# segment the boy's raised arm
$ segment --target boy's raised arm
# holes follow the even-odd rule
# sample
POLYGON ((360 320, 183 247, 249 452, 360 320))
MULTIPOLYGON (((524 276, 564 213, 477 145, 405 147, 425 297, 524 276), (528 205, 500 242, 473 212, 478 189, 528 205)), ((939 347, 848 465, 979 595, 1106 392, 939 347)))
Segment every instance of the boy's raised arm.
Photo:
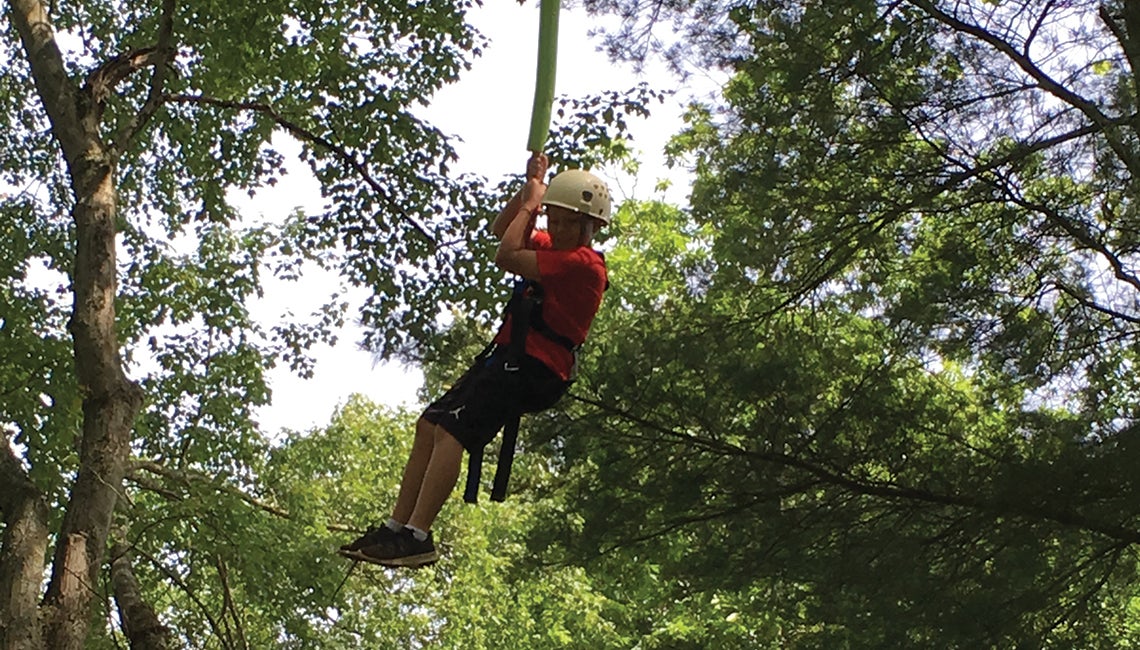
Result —
MULTIPOLYGON (((519 189, 511 198, 495 218, 490 227, 492 234, 501 239, 511 223, 523 207, 523 190, 519 189)), ((546 155, 540 152, 535 152, 528 160, 526 177, 528 181, 533 178, 543 183, 548 169, 548 161, 546 155)))

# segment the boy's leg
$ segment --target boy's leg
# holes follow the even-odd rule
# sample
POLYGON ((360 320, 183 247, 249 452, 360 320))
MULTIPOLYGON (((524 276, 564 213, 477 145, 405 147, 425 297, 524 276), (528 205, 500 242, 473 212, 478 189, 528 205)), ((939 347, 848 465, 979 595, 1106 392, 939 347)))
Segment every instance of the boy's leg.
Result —
POLYGON ((406 522, 408 526, 429 532, 435 519, 453 490, 459 475, 464 448, 461 443, 441 426, 434 426, 432 452, 418 494, 413 510, 406 522))
POLYGON ((396 535, 362 549, 355 557, 367 561, 388 566, 420 566, 434 561, 439 557, 430 534, 431 526, 456 485, 466 445, 482 446, 497 433, 514 392, 506 390, 495 366, 481 363, 475 365, 446 393, 426 408, 424 414, 417 423, 417 436, 404 475, 392 519, 410 526, 396 535))
POLYGON ((407 524, 415 508, 435 446, 435 432, 436 426, 421 417, 416 424, 416 430, 412 449, 405 467, 397 500, 391 517, 398 522, 407 524))
MULTIPOLYGON (((464 449, 460 442, 439 425, 431 425, 422 420, 427 426, 417 428, 417 436, 426 429, 430 428, 432 440, 430 458, 423 473, 413 511, 407 521, 407 527, 394 535, 362 549, 352 557, 387 566, 416 567, 434 563, 439 555, 430 534, 430 528, 457 481, 464 449)), ((405 484, 401 489, 401 502, 412 490, 406 488, 414 482, 416 474, 410 471, 405 473, 405 484)))

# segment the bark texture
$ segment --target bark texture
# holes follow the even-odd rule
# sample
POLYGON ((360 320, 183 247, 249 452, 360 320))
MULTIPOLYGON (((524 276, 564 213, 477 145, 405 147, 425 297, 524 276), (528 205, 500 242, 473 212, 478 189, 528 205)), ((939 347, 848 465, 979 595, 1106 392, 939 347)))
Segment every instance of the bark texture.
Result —
POLYGON ((37 608, 43 575, 43 564, 48 538, 48 509, 40 493, 25 473, 20 461, 12 452, 7 438, 0 437, 0 510, 5 524, 3 537, 0 543, 0 650, 40 650, 42 642, 37 608))
POLYGON ((80 445, 80 469, 73 484, 56 551, 45 603, 50 609, 47 621, 47 645, 59 649, 81 648, 87 632, 91 604, 103 558, 113 513, 121 488, 128 454, 132 425, 142 401, 141 390, 124 376, 121 366, 114 320, 115 274, 115 211, 112 179, 113 163, 99 146, 92 146, 89 156, 71 163, 77 203, 73 211, 77 238, 77 253, 74 274, 75 299, 70 323, 77 373, 83 400, 83 424, 80 445))
POLYGON ((159 620, 154 610, 142 597, 140 588, 133 571, 129 548, 124 542, 117 540, 112 547, 111 578, 113 592, 118 609, 123 631, 132 650, 167 650, 170 646, 169 631, 159 620))

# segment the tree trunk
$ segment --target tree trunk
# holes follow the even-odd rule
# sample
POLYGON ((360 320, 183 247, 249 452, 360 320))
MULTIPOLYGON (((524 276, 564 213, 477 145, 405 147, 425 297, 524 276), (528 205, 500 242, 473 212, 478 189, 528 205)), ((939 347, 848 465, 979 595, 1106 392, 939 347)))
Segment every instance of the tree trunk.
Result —
POLYGON ((40 0, 10 0, 10 16, 21 38, 39 96, 50 119, 54 138, 60 145, 69 170, 75 202, 72 212, 76 236, 76 256, 72 280, 74 301, 70 323, 77 378, 82 397, 83 422, 79 447, 79 466, 56 545, 51 578, 43 604, 44 644, 52 650, 81 650, 87 636, 94 596, 99 592, 97 578, 101 568, 115 504, 121 490, 133 423, 142 402, 141 389, 127 378, 122 369, 115 323, 116 267, 116 196, 114 184, 115 155, 100 137, 101 100, 109 89, 96 83, 82 89, 68 75, 48 16, 40 0))
POLYGON ((77 200, 73 213, 77 235, 76 261, 74 271, 74 305, 70 323, 78 378, 83 400, 83 421, 79 470, 72 489, 57 545, 45 604, 49 609, 46 630, 46 645, 54 650, 80 649, 86 637, 93 595, 98 592, 97 584, 116 501, 121 490, 129 448, 131 428, 142 401, 141 390, 122 372, 115 322, 114 300, 116 291, 115 208, 111 161, 92 137, 93 159, 72 162, 72 177, 77 200))
POLYGON ((43 561, 48 539, 48 508, 41 495, 26 474, 19 460, 12 452, 7 437, 0 437, 0 512, 3 516, 5 526, 0 552, 0 650, 40 650, 42 646, 37 606, 43 578, 43 561))

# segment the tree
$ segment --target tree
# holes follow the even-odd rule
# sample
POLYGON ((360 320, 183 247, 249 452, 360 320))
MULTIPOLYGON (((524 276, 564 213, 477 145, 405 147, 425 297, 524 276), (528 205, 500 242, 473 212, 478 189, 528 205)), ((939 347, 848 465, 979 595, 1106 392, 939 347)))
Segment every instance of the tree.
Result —
MULTIPOLYGON (((268 332, 251 322, 244 303, 259 291, 258 275, 266 264, 287 277, 304 260, 341 266, 348 281, 374 290, 365 317, 400 325, 382 344, 391 349, 431 326, 415 296, 438 293, 432 275, 465 267, 443 240, 467 214, 468 183, 449 178, 450 149, 441 134, 415 117, 413 109, 462 70, 481 42, 463 18, 467 3, 425 2, 404 6, 314 3, 77 3, 49 6, 34 0, 6 2, 8 29, 3 41, 4 183, 13 190, 4 197, 2 312, 6 396, 0 410, 5 433, 0 475, 4 544, 0 556, 0 647, 77 649, 86 643, 103 589, 100 578, 132 450, 172 472, 197 471, 211 477, 246 467, 260 448, 249 410, 266 399, 262 368, 283 361, 305 371, 305 349, 343 315, 338 300, 309 322, 285 322, 268 332), (282 161, 270 138, 283 131, 302 142, 304 158, 323 185, 330 208, 320 215, 295 214, 281 226, 245 226, 225 198, 229 188, 255 189, 278 180, 282 161), (160 367, 138 382, 124 372, 124 358, 152 356, 160 367), (50 580, 40 601, 44 551, 53 542, 50 580)), ((134 647, 162 647, 164 635, 147 607, 140 607, 126 554, 116 551, 110 569, 122 627, 134 647)))
POLYGON ((1134 215, 1139 14, 1128 4, 913 3, 598 4, 634 17, 620 53, 637 58, 646 17, 676 17, 687 36, 672 52, 675 61, 723 64, 734 73, 721 105, 694 106, 671 151, 698 173, 690 216, 662 234, 631 220, 668 274, 623 285, 617 256, 591 371, 551 447, 569 469, 564 489, 585 512, 579 527, 552 526, 535 546, 576 531, 578 553, 659 560, 662 578, 692 594, 715 594, 772 623, 765 641, 783 647, 1120 647, 1137 641, 1137 443, 1134 357, 1137 296, 1134 215), (614 311, 616 305, 641 305, 632 315, 614 311))

